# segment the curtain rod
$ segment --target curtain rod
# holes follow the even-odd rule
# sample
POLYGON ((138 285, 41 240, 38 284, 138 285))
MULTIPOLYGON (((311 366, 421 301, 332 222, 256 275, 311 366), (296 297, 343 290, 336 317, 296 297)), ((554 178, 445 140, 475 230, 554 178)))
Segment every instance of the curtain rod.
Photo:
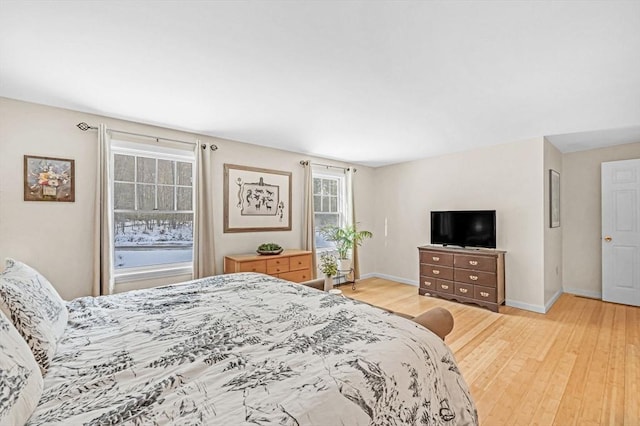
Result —
MULTIPOLYGON (((161 140, 192 145, 197 145, 197 142, 193 142, 180 140, 149 135, 117 130, 113 129, 109 129, 110 132, 135 136, 148 138, 155 139, 157 143, 161 140)), ((82 122, 77 124, 77 126, 80 130, 85 131, 90 129, 95 130, 99 127, 91 126, 84 122, 82 122)), ((214 144, 210 144, 211 150, 215 151, 219 148, 214 144)))
MULTIPOLYGON (((307 160, 301 160, 300 163, 303 166, 311 164, 312 165, 324 167, 329 168, 340 169, 338 170, 348 171, 352 169, 349 167, 343 167, 331 165, 320 163, 314 163, 307 160)), ((353 168, 354 173, 357 172, 357 168, 353 168)))

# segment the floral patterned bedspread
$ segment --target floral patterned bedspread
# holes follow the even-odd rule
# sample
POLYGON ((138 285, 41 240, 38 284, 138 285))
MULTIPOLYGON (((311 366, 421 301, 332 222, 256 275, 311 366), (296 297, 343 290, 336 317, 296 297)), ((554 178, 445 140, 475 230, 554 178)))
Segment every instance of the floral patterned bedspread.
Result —
POLYGON ((69 302, 69 322, 44 381, 44 394, 29 421, 31 425, 129 424, 230 425, 254 424, 303 425, 454 425, 477 424, 477 414, 468 390, 450 351, 439 338, 421 326, 368 305, 261 274, 243 273, 217 276, 177 285, 95 298, 85 297, 69 302))

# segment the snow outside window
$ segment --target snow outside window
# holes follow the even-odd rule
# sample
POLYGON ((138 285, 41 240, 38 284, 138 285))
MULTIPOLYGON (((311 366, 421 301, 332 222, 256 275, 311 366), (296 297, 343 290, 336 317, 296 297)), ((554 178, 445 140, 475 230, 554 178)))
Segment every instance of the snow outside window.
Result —
POLYGON ((335 249, 335 243, 325 240, 320 233, 321 229, 326 226, 343 226, 345 215, 345 181, 342 175, 334 175, 314 173, 313 184, 314 210, 315 234, 315 240, 316 248, 319 252, 331 250, 335 249))
POLYGON ((192 267, 193 254, 194 192, 193 193, 194 159, 192 153, 177 151, 181 155, 165 150, 157 152, 113 146, 113 180, 114 266, 117 275, 139 271, 152 271, 170 267, 192 267))

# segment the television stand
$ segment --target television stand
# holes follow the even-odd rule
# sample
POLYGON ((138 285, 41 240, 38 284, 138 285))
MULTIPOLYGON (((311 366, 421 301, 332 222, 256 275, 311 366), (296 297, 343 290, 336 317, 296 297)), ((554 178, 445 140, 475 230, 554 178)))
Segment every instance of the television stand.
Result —
POLYGON ((489 309, 495 312, 499 311, 498 307, 505 302, 505 272, 504 259, 505 251, 492 249, 477 249, 455 248, 440 246, 418 246, 420 263, 420 279, 419 294, 434 296, 463 303, 472 303, 489 309))

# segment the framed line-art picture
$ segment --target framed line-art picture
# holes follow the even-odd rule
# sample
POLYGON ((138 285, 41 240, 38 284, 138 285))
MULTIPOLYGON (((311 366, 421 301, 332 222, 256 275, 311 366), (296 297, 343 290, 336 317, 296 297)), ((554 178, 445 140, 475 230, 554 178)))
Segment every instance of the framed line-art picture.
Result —
POLYGON ((551 169, 549 170, 550 198, 550 228, 560 227, 560 174, 556 171, 551 169))
POLYGON ((75 177, 74 160, 70 159, 24 155, 24 201, 40 201, 75 202, 75 177))
POLYGON ((291 230, 291 185, 292 173, 288 172, 237 165, 229 164, 224 164, 224 232, 251 232, 291 230))

